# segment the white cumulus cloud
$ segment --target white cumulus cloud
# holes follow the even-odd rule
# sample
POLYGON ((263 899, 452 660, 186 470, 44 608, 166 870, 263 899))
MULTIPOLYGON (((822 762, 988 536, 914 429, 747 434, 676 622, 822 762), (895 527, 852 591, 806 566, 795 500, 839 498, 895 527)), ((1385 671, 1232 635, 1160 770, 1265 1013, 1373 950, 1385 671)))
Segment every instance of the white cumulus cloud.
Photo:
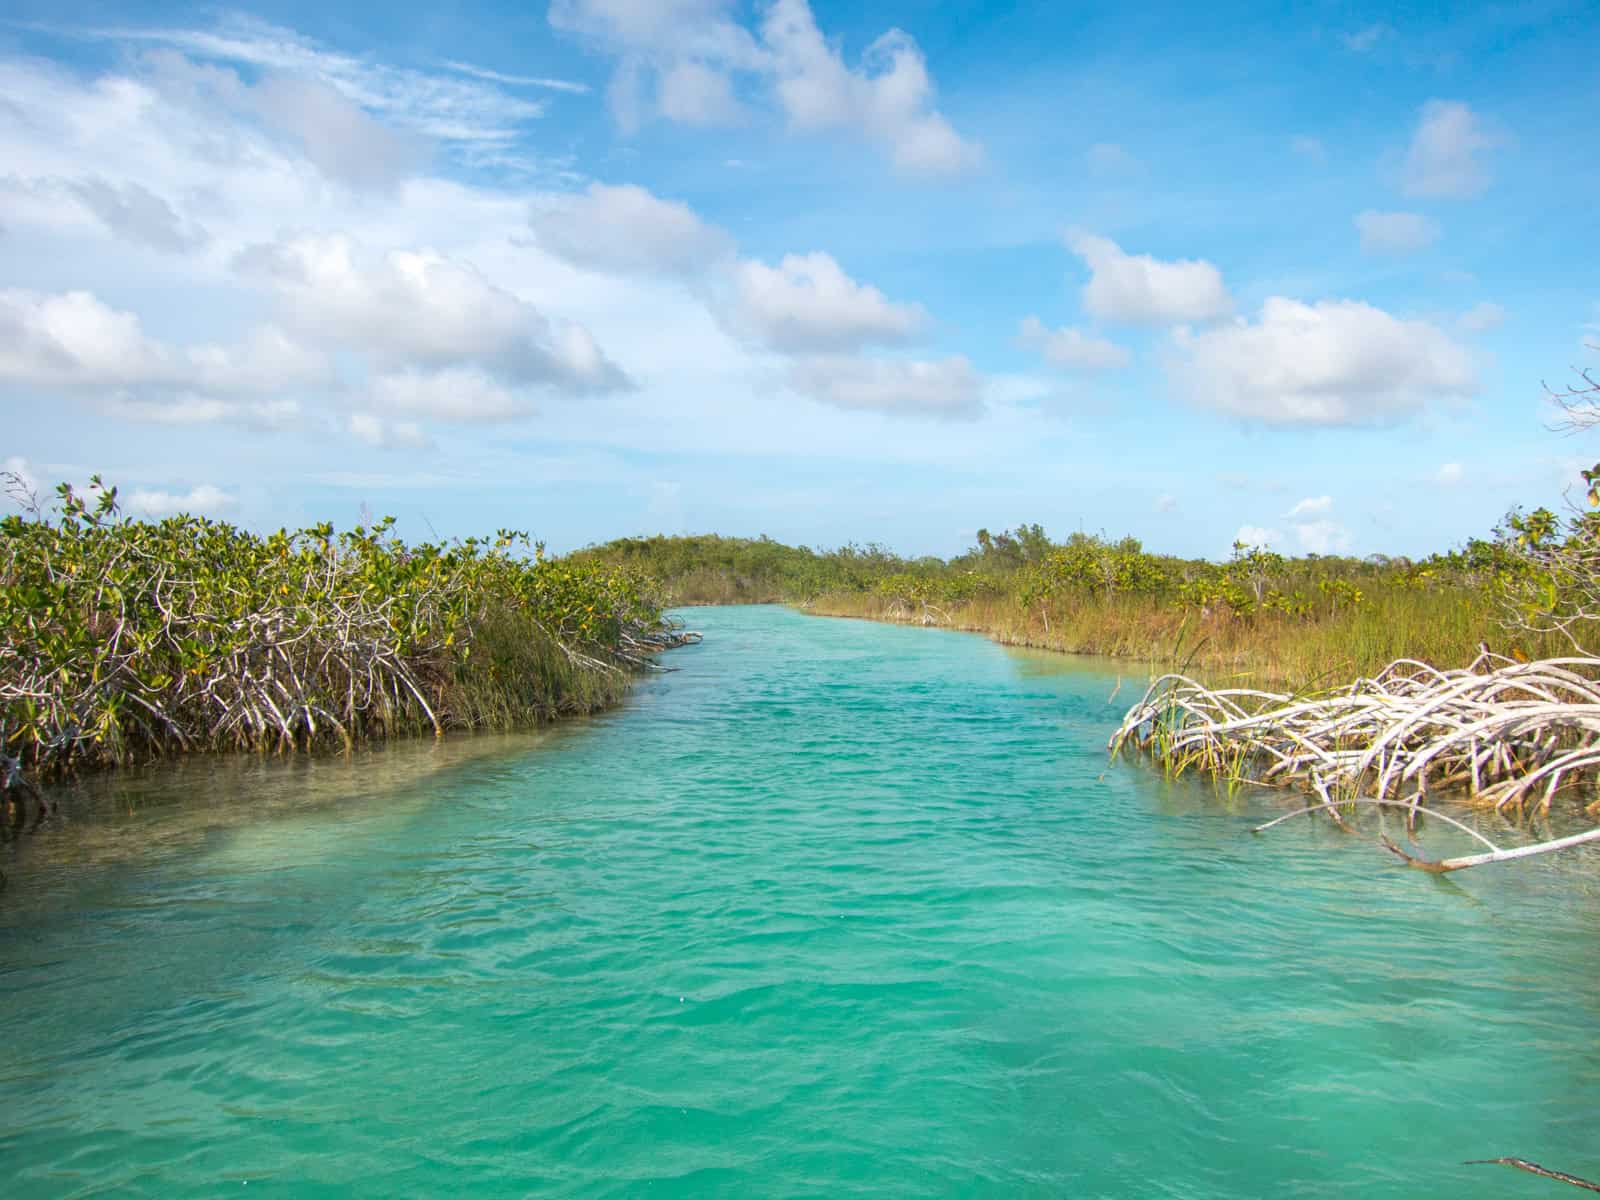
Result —
POLYGON ((915 40, 897 28, 882 34, 865 49, 858 66, 851 66, 821 32, 808 0, 771 0, 756 28, 746 28, 730 0, 554 0, 548 13, 551 24, 618 59, 609 95, 613 114, 625 130, 634 130, 649 116, 691 124, 725 124, 748 118, 750 109, 739 98, 741 79, 768 90, 796 132, 851 131, 886 148, 893 166, 907 174, 939 176, 960 173, 982 162, 981 148, 960 136, 935 105, 935 89, 925 58, 915 40))
POLYGON ((733 329, 770 347, 788 353, 853 349, 867 345, 902 342, 919 332, 927 318, 920 305, 890 302, 877 288, 852 280, 829 254, 786 255, 775 268, 757 260, 743 260, 733 269, 732 300, 726 319, 733 329))
POLYGON ((517 296, 488 282, 472 265, 428 251, 395 251, 369 255, 348 236, 303 236, 246 248, 235 261, 242 275, 265 282, 279 291, 283 320, 306 339, 344 350, 371 353, 386 369, 470 367, 489 371, 514 383, 577 392, 615 390, 630 386, 626 375, 601 350, 586 329, 577 324, 552 321, 517 296))
POLYGON ((237 498, 214 485, 202 484, 192 488, 186 493, 176 493, 160 490, 137 490, 124 497, 119 497, 120 504, 130 514, 153 518, 162 518, 181 514, 196 515, 212 515, 229 511, 237 506, 237 498))
POLYGON ((1110 238, 1083 233, 1071 234, 1067 244, 1088 266, 1092 276, 1083 289, 1083 304, 1090 314, 1104 319, 1141 323, 1201 322, 1223 317, 1232 312, 1233 302, 1215 265, 1202 260, 1162 261, 1148 255, 1128 255, 1110 238))
POLYGON ((1020 345, 1038 352, 1049 362, 1060 367, 1090 371, 1102 371, 1127 367, 1131 361, 1131 354, 1126 348, 1071 327, 1049 329, 1035 316, 1030 315, 1022 321, 1017 341, 1020 345))
POLYGON ((1322 555, 1339 554, 1348 554, 1353 546, 1353 539, 1349 530, 1341 524, 1332 520, 1323 519, 1298 523, 1295 527, 1295 533, 1300 549, 1306 553, 1322 555))
POLYGON ((1234 537, 1234 542, 1249 548, 1264 549, 1274 549, 1284 541, 1283 535, 1280 531, 1258 526, 1244 525, 1239 528, 1234 537))
POLYGON ((40 293, 17 289, 0 289, 0 385, 32 391, 66 392, 116 405, 125 417, 171 423, 197 423, 240 415, 242 400, 248 409, 280 402, 268 396, 283 389, 323 386, 330 377, 331 367, 325 355, 296 343, 278 329, 260 326, 238 344, 175 346, 147 336, 137 314, 109 307, 90 292, 40 293))
POLYGON ((909 173, 936 175, 956 174, 976 166, 982 159, 978 146, 963 139, 933 106, 934 90, 923 54, 911 36, 895 28, 869 45, 857 71, 846 66, 837 50, 824 39, 806 0, 778 0, 770 6, 763 27, 763 40, 774 56, 777 95, 793 126, 802 130, 854 127, 889 148, 894 165, 909 173))
POLYGON ((1376 424, 1415 412, 1434 398, 1465 398, 1477 388, 1477 373, 1469 352, 1427 321, 1401 319, 1361 301, 1333 300, 1310 304, 1282 297, 1270 297, 1254 322, 1242 319, 1204 331, 1179 330, 1174 339, 1175 354, 1168 364, 1169 374, 1195 403, 1272 425, 1330 426, 1376 424))

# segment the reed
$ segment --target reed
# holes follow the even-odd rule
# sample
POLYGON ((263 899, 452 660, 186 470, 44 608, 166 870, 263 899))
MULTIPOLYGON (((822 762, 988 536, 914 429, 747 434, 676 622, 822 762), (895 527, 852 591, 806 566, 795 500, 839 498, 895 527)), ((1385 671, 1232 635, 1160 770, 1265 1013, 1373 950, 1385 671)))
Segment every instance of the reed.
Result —
POLYGON ((1418 562, 1401 559, 1291 558, 1240 545, 1226 562, 1188 560, 1146 552, 1137 541, 1076 534, 1056 543, 1036 524, 997 534, 980 529, 976 546, 951 560, 907 559, 875 546, 819 551, 758 539, 703 537, 626 539, 583 551, 590 560, 642 569, 662 582, 663 593, 678 603, 790 601, 813 613, 935 625, 980 632, 1008 644, 1123 658, 1160 670, 1183 665, 1206 678, 1302 687, 1375 671, 1396 657, 1409 656, 1447 665, 1468 663, 1483 640, 1531 658, 1568 650, 1559 627, 1526 622, 1513 638, 1503 633, 1508 599, 1544 584, 1549 571, 1532 570, 1525 550, 1504 537, 1418 562))
POLYGON ((816 614, 937 625, 984 634, 1003 644, 1120 658, 1157 672, 1182 667, 1208 680, 1300 688, 1376 672, 1396 658, 1413 657, 1444 664, 1470 663, 1485 639, 1532 658, 1560 653, 1566 646, 1557 636, 1526 634, 1508 641, 1502 634, 1493 597, 1466 589, 1423 591, 1379 585, 1366 588, 1361 604, 1320 610, 1299 616, 1271 612, 1242 617, 1226 610, 1203 612, 1156 598, 1114 595, 1071 599, 1045 606, 1025 605, 1014 595, 987 596, 963 603, 912 605, 874 593, 832 593, 810 600, 806 609, 816 614))

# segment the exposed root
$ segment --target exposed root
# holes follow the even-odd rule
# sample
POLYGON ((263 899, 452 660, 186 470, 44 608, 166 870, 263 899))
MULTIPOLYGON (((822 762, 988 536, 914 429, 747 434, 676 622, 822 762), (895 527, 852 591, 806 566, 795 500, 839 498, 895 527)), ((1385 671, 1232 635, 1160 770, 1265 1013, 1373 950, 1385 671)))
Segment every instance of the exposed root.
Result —
POLYGON ((909 601, 895 597, 883 611, 883 618, 890 621, 921 625, 927 627, 951 624, 951 617, 947 611, 924 600, 909 601))
MULTIPOLYGON (((1301 696, 1238 688, 1213 690, 1179 674, 1155 680, 1109 741, 1113 755, 1129 747, 1152 754, 1174 776, 1196 770, 1228 781, 1308 788, 1323 801, 1258 828, 1263 831, 1293 816, 1323 812, 1343 827, 1340 810, 1354 804, 1403 809, 1411 831, 1430 791, 1455 791, 1504 813, 1547 812, 1559 790, 1581 787, 1592 801, 1600 768, 1600 658, 1576 657, 1521 663, 1485 653, 1466 670, 1443 671, 1413 660, 1398 660, 1373 677, 1333 692, 1301 696)), ((1435 861, 1408 854, 1385 836, 1385 846, 1415 868, 1441 872, 1535 855, 1600 839, 1600 829, 1508 851, 1467 828, 1487 849, 1487 853, 1435 861)), ((1428 809, 1432 815, 1465 830, 1462 824, 1428 809)))
POLYGON ((638 670, 670 670, 657 663, 651 656, 667 650, 700 643, 704 636, 698 632, 672 627, 663 627, 658 629, 625 630, 621 636, 620 645, 612 652, 617 659, 638 670))

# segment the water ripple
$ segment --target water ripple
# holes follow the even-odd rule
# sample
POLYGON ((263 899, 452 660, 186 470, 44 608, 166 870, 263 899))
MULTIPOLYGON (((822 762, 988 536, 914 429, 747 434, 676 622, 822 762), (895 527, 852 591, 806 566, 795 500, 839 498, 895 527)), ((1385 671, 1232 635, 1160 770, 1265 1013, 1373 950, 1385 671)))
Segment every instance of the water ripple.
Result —
POLYGON ((530 738, 397 748, 342 764, 207 764, 85 787, 65 828, 13 848, 13 890, 0 917, 0 1146, 15 1195, 211 1196, 229 1187, 287 1195, 1311 1197, 1504 1196, 1510 1180, 1462 1159, 1510 1152, 1600 1175, 1590 1130, 1600 1095, 1600 896, 1591 855, 1441 881, 1392 867, 1367 846, 1311 825, 1251 840, 1262 798, 1227 801, 1103 758, 1113 676, 1063 660, 1014 655, 973 637, 801 617, 778 609, 694 613, 710 636, 616 713, 530 738))

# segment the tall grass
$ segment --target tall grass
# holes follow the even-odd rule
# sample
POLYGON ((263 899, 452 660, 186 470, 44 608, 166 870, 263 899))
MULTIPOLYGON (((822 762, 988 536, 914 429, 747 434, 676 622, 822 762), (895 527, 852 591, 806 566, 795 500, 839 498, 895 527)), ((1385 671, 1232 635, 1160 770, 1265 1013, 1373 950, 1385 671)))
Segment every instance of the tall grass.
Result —
POLYGON ((1155 669, 1184 668, 1213 683, 1250 683, 1301 688, 1330 685, 1377 672, 1397 658, 1412 657, 1440 666, 1463 666, 1477 657, 1479 642, 1490 640, 1497 651, 1536 658, 1565 652, 1566 644, 1551 636, 1505 640, 1498 627, 1498 610, 1488 597, 1463 589, 1428 591, 1381 586, 1367 588, 1360 603, 1298 618, 1269 612, 1240 617, 1226 610, 1205 614, 1156 599, 1137 596, 1086 597, 1059 604, 1025 606, 1013 595, 988 596, 927 611, 873 593, 834 593, 812 599, 807 608, 815 614, 938 625, 983 633, 1004 644, 1121 658, 1155 669))
POLYGON ((1057 543, 1036 523, 997 533, 979 529, 975 546, 952 559, 902 557, 874 545, 825 551, 785 546, 766 538, 666 537, 624 539, 583 551, 593 561, 637 567, 657 577, 676 603, 788 600, 817 613, 942 625, 983 632, 1005 643, 1119 657, 1155 667, 1186 666, 1214 683, 1242 680, 1303 688, 1372 672, 1399 657, 1416 657, 1442 667, 1466 665, 1485 639, 1501 652, 1536 657, 1568 649, 1552 635, 1525 634, 1515 643, 1501 633, 1507 598, 1542 587, 1549 573, 1531 567, 1526 547, 1513 536, 1471 540, 1463 549, 1422 560, 1307 555, 1296 559, 1241 544, 1222 562, 1149 553, 1132 537, 1118 540, 1076 533, 1057 543))

